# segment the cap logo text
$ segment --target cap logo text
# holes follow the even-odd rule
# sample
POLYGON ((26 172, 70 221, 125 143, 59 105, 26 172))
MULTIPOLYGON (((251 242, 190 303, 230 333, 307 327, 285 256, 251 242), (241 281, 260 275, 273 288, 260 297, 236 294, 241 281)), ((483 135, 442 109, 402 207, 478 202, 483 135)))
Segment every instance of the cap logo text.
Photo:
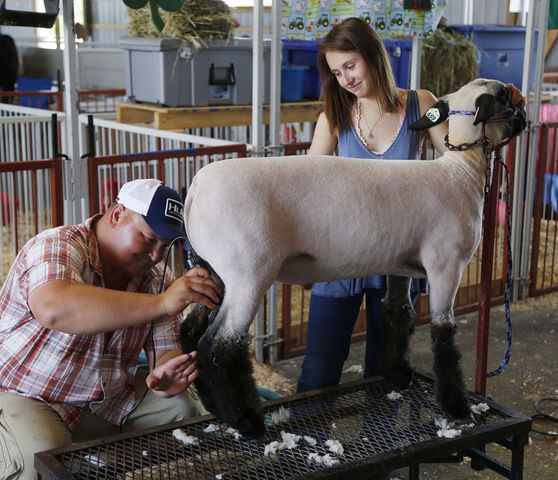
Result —
POLYGON ((167 198, 166 202, 165 215, 166 216, 176 220, 182 223, 183 221, 183 207, 182 203, 171 198, 167 198))

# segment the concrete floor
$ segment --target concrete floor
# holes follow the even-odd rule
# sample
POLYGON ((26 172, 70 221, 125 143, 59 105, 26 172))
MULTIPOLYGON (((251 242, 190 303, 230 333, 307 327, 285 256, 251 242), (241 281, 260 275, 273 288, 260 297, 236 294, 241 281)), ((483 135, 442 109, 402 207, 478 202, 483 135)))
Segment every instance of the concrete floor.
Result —
MULTIPOLYGON (((500 404, 524 415, 531 416, 535 414, 534 401, 544 397, 558 398, 558 294, 552 294, 512 304, 513 344, 511 359, 507 369, 500 375, 487 380, 487 396, 500 404)), ((558 438, 532 433, 525 451, 524 480, 558 479, 558 438)), ((467 389, 474 391, 477 313, 471 313, 457 317, 458 325, 457 341, 463 356, 462 360, 467 389)), ((449 480, 482 479, 493 480, 505 478, 490 470, 474 471, 467 460, 460 464, 428 464, 420 466, 420 478, 449 480)), ((496 368, 502 360, 506 346, 506 330, 503 305, 492 309, 489 348, 489 370, 496 368)), ((432 355, 430 351, 429 327, 423 326, 418 328, 412 341, 412 365, 431 372, 432 355)), ((294 383, 298 375, 302 357, 283 361, 273 366, 273 370, 286 377, 294 383)), ((360 365, 363 357, 363 343, 353 344, 350 356, 345 366, 360 365)), ((490 454, 509 464, 509 451, 497 446, 487 448, 490 454)), ((404 480, 408 478, 407 470, 392 471, 392 479, 404 480)), ((537 424, 536 428, 558 432, 558 424, 537 424)), ((361 375, 347 372, 341 381, 357 380, 361 375)), ((546 412, 558 416, 558 401, 546 412)))

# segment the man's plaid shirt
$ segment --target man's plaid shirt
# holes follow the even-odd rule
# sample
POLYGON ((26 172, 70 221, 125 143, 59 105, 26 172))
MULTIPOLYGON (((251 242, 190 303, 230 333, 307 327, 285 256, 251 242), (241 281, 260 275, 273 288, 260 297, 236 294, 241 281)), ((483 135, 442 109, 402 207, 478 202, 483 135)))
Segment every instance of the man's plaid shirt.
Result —
MULTIPOLYGON (((96 238, 91 226, 98 217, 92 217, 82 224, 60 227, 44 231, 29 241, 19 253, 0 292, 0 390, 44 401, 52 407, 71 428, 76 427, 87 405, 94 413, 117 425, 131 409, 135 401, 134 380, 139 353, 143 347, 148 352, 152 351, 150 324, 115 331, 105 346, 106 334, 78 335, 64 333, 46 328, 33 318, 27 303, 28 293, 43 283, 54 280, 64 280, 74 283, 104 286, 101 261, 96 238)), ((179 335, 179 319, 175 317, 165 321, 160 321, 154 326, 153 343, 157 352, 180 348, 179 335)), ((142 277, 136 279, 128 285, 127 291, 157 294, 162 276, 162 265, 157 265, 142 277)), ((169 274, 165 280, 165 287, 173 280, 169 274)))

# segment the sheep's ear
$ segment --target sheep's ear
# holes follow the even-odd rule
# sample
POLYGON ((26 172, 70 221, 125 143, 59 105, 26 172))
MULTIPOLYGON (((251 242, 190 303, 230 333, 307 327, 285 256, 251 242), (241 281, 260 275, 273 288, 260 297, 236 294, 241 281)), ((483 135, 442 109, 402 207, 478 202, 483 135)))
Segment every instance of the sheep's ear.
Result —
POLYGON ((424 130, 432 127, 439 124, 447 119, 449 114, 449 109, 447 101, 445 99, 441 99, 426 111, 427 112, 418 120, 412 124, 408 127, 413 130, 424 130))
POLYGON ((477 125, 478 123, 486 121, 496 114, 496 105, 497 101, 495 96, 491 94, 485 93, 477 98, 475 102, 476 112, 473 122, 473 125, 477 125))

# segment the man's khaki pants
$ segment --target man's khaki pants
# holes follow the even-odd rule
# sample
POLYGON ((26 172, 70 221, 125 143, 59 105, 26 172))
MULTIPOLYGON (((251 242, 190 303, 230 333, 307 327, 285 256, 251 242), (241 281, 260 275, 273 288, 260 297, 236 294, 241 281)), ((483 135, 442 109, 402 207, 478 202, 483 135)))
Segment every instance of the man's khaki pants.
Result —
MULTIPOLYGON (((59 415, 44 402, 13 394, 0 392, 0 480, 35 480, 37 476, 34 467, 34 454, 43 451, 75 443, 120 433, 118 426, 112 424, 89 412, 83 418, 74 432, 70 431, 59 415)), ((186 393, 170 398, 157 397, 152 391, 148 391, 138 408, 133 411, 124 423, 122 431, 127 432, 146 429, 177 421, 181 421, 203 413, 201 402, 186 393)), ((140 399, 146 387, 145 383, 146 371, 138 371, 136 378, 136 398, 140 399)))

